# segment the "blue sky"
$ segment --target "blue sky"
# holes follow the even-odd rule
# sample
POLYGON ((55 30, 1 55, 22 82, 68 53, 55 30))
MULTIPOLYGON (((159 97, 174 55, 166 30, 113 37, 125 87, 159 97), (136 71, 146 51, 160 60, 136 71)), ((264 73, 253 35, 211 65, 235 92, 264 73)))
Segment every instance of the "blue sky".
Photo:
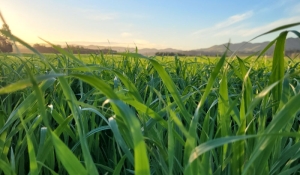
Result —
MULTIPOLYGON (((142 1, 132 0, 89 0, 85 1, 79 0, 66 0, 62 1, 56 0, 9 0, 0 2, 0 10, 13 33, 17 36, 30 43, 43 43, 39 38, 40 37, 53 43, 67 43, 90 44, 132 47, 137 46, 140 48, 171 48, 188 50, 193 49, 209 47, 218 44, 222 44, 231 40, 232 43, 247 41, 258 35, 276 27, 289 23, 300 22, 300 0, 250 0, 246 1, 230 0, 231 1, 217 0, 211 1, 197 0, 174 1, 168 0, 146 0, 142 1)), ((252 42, 260 42, 274 39, 279 33, 261 37, 252 42)), ((300 30, 300 26, 292 29, 300 30)))

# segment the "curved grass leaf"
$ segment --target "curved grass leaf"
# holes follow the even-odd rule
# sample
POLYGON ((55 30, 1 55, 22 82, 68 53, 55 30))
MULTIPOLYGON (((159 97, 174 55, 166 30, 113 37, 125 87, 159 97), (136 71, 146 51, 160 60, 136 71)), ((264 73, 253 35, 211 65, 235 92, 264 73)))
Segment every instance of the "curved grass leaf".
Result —
POLYGON ((295 26, 300 25, 300 22, 296 22, 298 23, 294 23, 281 26, 276 28, 264 33, 257 36, 250 40, 249 42, 255 39, 264 35, 279 31, 285 29, 290 28, 295 26))
POLYGON ((282 83, 281 81, 283 77, 284 77, 284 53, 285 49, 284 49, 286 37, 288 33, 289 32, 282 32, 278 38, 277 37, 275 48, 273 55, 272 68, 272 73, 270 79, 270 84, 271 84, 277 81, 280 81, 273 89, 272 92, 273 100, 275 104, 274 109, 274 113, 277 109, 281 98, 282 90, 282 83))
POLYGON ((57 156, 64 166, 64 167, 68 172, 70 174, 78 174, 87 175, 88 173, 87 171, 81 163, 77 158, 70 150, 59 138, 55 133, 51 131, 50 133, 51 135, 53 145, 55 149, 56 153, 57 156))
POLYGON ((197 133, 196 135, 197 125, 199 120, 201 108, 203 107, 205 101, 209 94, 218 75, 223 66, 223 65, 225 61, 226 53, 226 51, 216 65, 210 76, 204 92, 198 104, 193 118, 190 124, 189 131, 190 137, 186 141, 186 143, 184 153, 184 161, 187 168, 186 169, 186 173, 191 174, 196 173, 198 168, 197 169, 197 164, 195 163, 191 166, 189 166, 189 158, 193 149, 196 145, 196 143, 197 133))
POLYGON ((122 167, 126 158, 125 154, 124 156, 122 156, 121 160, 120 160, 115 168, 114 173, 113 171, 113 175, 119 175, 121 172, 122 167))
POLYGON ((67 80, 63 77, 58 77, 58 81, 59 81, 64 95, 73 115, 76 122, 77 130, 78 133, 83 154, 86 167, 89 174, 98 174, 98 171, 94 163, 92 158, 88 147, 87 140, 85 139, 85 135, 83 127, 82 120, 80 120, 80 114, 78 106, 76 104, 76 98, 71 88, 68 84, 67 80))
POLYGON ((20 115, 20 119, 22 124, 24 128, 26 133, 27 147, 29 156, 29 160, 30 174, 37 175, 38 175, 38 167, 37 163, 36 156, 33 143, 32 144, 31 136, 29 134, 26 124, 20 115))
POLYGON ((115 139, 118 144, 121 148, 122 150, 128 158, 130 162, 134 165, 134 160, 133 156, 130 151, 130 150, 124 140, 122 136, 121 135, 120 131, 119 131, 117 123, 114 118, 111 117, 109 120, 109 125, 111 129, 114 134, 115 139))
MULTIPOLYGON (((21 115, 29 109, 33 104, 37 103, 36 96, 35 92, 32 92, 31 94, 27 96, 25 100, 15 109, 12 112, 9 116, 4 125, 0 130, 0 134, 13 124, 13 122, 14 122, 18 119, 18 115, 21 115)), ((52 86, 55 80, 56 79, 48 79, 44 81, 39 85, 39 88, 42 90, 40 91, 44 91, 51 86, 52 86)))
MULTIPOLYGON (((300 111, 299 110, 299 106, 298 103, 300 100, 300 94, 298 94, 290 99, 288 103, 274 116, 272 121, 271 122, 263 133, 265 134, 278 133, 284 128, 289 120, 295 116, 296 112, 300 111)), ((267 162, 266 158, 270 156, 271 150, 273 150, 269 147, 274 145, 273 144, 275 140, 270 137, 263 137, 259 139, 259 140, 256 144, 256 145, 248 162, 246 163, 243 174, 245 174, 252 165, 255 169, 263 169, 267 162)))
POLYGON ((15 175, 16 173, 12 170, 10 165, 6 162, 5 161, 0 159, 0 168, 4 173, 6 175, 15 175))
POLYGON ((130 108, 122 102, 120 101, 118 97, 111 88, 108 84, 96 77, 78 74, 73 74, 72 76, 80 79, 83 81, 88 83, 99 90, 109 98, 110 99, 106 102, 111 102, 113 108, 118 117, 122 117, 122 119, 126 122, 127 126, 130 126, 131 137, 132 137, 134 145, 134 154, 135 174, 139 174, 140 175, 145 174, 150 174, 149 163, 148 156, 147 155, 146 146, 142 136, 140 124, 136 117, 130 108))
POLYGON ((184 106, 184 105, 182 101, 179 93, 172 79, 168 74, 164 68, 156 61, 152 59, 148 59, 153 66, 155 68, 163 82, 164 82, 164 86, 165 85, 172 96, 172 97, 178 106, 185 120, 189 123, 192 117, 191 115, 184 106))
POLYGON ((109 102, 116 105, 115 108, 113 105, 115 111, 126 121, 127 126, 130 126, 130 133, 133 140, 134 148, 134 158, 135 170, 135 174, 140 175, 146 175, 150 174, 150 169, 149 162, 147 154, 146 146, 142 135, 139 122, 130 108, 121 101, 117 100, 109 100, 106 102, 109 102))
POLYGON ((38 161, 36 162, 50 171, 52 175, 60 175, 58 174, 52 169, 47 166, 41 162, 38 161))
MULTIPOLYGON (((26 79, 28 80, 21 80, 17 82, 11 84, 7 86, 0 89, 0 94, 12 93, 13 92, 27 88, 32 86, 32 83, 30 79, 26 79)), ((63 76, 63 74, 50 74, 46 75, 43 75, 34 77, 37 83, 39 83, 45 80, 52 79, 59 76, 63 76)))
MULTIPOLYGON (((109 130, 111 128, 108 126, 101 126, 92 130, 87 133, 85 138, 87 138, 93 135, 94 134, 98 133, 105 130, 109 130)), ((78 142, 72 147, 71 151, 75 151, 76 149, 80 144, 80 142, 78 142)))

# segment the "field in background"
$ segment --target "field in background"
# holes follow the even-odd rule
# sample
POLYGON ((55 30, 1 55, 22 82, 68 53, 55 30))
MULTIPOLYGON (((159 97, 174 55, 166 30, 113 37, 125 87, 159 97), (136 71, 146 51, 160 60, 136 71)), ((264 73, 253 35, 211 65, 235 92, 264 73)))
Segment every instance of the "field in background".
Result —
POLYGON ((274 57, 269 59, 258 56, 247 58, 221 56, 217 58, 146 57, 137 53, 124 53, 117 55, 80 55, 56 48, 62 54, 52 55, 43 55, 30 48, 36 55, 0 55, 0 174, 73 174, 135 174, 139 175, 150 174, 237 174, 298 174, 300 167, 300 130, 299 126, 300 108, 300 64, 298 60, 283 57, 284 43, 287 32, 283 32, 274 42, 275 46, 274 57))

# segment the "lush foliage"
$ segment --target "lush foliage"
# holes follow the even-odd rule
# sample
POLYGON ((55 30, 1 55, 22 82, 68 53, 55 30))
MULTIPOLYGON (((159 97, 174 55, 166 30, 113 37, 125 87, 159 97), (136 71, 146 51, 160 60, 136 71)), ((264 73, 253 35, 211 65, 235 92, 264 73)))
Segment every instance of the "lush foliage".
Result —
MULTIPOLYGON (((0 32, 0 52, 11 52, 13 51, 12 47, 12 43, 8 40, 6 36, 3 36, 0 32)), ((3 25, 1 30, 9 31, 9 29, 7 25, 5 24, 3 25)))
MULTIPOLYGON (((182 174, 297 174, 300 167, 299 133, 300 101, 300 61, 291 59, 285 60, 283 53, 287 32, 282 32, 268 47, 275 43, 274 59, 265 59, 261 57, 266 50, 262 51, 259 55, 241 59, 237 56, 229 57, 223 56, 217 59, 203 58, 156 57, 148 58, 136 53, 126 53, 117 55, 75 55, 54 45, 52 46, 61 54, 53 55, 42 55, 33 48, 8 32, 1 31, 8 37, 26 46, 33 51, 36 55, 1 55, 0 94, 0 174, 83 174, 182 174)), ((299 32, 292 31, 299 37, 299 32)), ((274 30, 290 27, 285 26, 274 30)))

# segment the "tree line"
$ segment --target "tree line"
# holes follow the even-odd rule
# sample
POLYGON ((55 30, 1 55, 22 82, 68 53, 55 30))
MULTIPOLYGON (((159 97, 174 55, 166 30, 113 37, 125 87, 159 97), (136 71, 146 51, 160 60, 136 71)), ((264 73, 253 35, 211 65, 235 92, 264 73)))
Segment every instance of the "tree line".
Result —
POLYGON ((8 32, 6 31, 10 32, 8 25, 4 24, 3 24, 2 28, 0 30, 1 30, 0 35, 0 52, 3 52, 8 53, 13 51, 12 43, 9 40, 2 32, 6 32, 4 31, 8 32))
MULTIPOLYGON (((68 46, 64 48, 63 48, 59 45, 56 46, 70 51, 74 52, 72 53, 91 54, 100 54, 101 52, 104 54, 113 54, 117 53, 117 51, 110 49, 97 49, 99 50, 93 49, 85 48, 81 46, 68 46)), ((8 25, 4 24, 0 30, 0 53, 8 53, 13 52, 13 44, 6 35, 2 34, 5 33, 10 32, 8 25)), ((41 53, 59 53, 56 49, 52 47, 48 47, 44 45, 38 44, 34 44, 33 47, 34 48, 41 53)))
POLYGON ((187 56, 185 54, 172 52, 157 52, 156 51, 155 56, 176 56, 174 55, 181 56, 187 56))
MULTIPOLYGON (((82 46, 73 46, 73 45, 62 48, 60 45, 56 45, 56 46, 66 50, 72 51, 73 53, 88 54, 100 54, 102 52, 104 54, 113 54, 117 53, 117 51, 109 49, 97 49, 99 50, 93 49, 85 48, 82 46)), ((44 45, 38 44, 34 44, 33 47, 34 48, 41 53, 59 53, 56 49, 52 47, 48 47, 44 45)))

